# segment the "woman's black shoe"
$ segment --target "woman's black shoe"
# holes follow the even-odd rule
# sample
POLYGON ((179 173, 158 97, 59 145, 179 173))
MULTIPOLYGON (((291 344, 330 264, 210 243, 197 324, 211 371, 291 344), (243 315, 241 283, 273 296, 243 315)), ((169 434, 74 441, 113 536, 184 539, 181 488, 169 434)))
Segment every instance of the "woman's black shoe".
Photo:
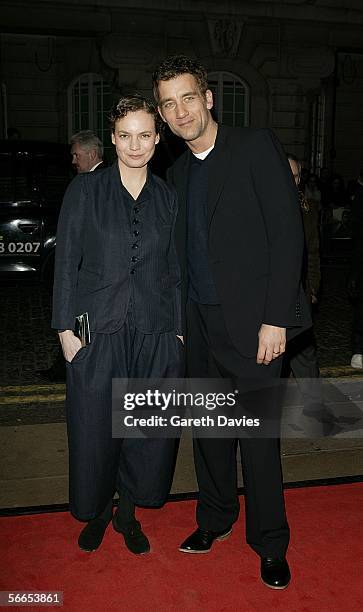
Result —
POLYGON ((112 501, 111 499, 103 511, 103 512, 94 519, 90 520, 80 533, 78 540, 78 544, 81 550, 91 552, 97 549, 102 542, 106 529, 112 518, 112 501))
POLYGON ((135 519, 128 523, 124 524, 118 522, 118 515, 116 510, 112 521, 114 529, 124 536, 125 543, 129 551, 135 554, 147 554, 150 550, 150 544, 147 537, 142 531, 140 522, 135 519))
POLYGON ((88 552, 92 552, 98 548, 102 542, 106 529, 111 519, 108 522, 101 518, 95 518, 88 522, 87 524, 81 532, 78 539, 78 544, 80 549, 88 552))

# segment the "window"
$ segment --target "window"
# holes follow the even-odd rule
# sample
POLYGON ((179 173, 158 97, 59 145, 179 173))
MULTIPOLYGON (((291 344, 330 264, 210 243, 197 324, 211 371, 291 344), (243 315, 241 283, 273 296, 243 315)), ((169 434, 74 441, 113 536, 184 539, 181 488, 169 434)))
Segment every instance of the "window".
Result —
POLYGON ((325 115, 325 96, 323 92, 317 95, 316 95, 311 105, 310 113, 311 123, 311 136, 310 159, 310 167, 312 172, 319 174, 320 169, 323 165, 324 157, 324 137, 325 115))
POLYGON ((73 133, 83 130, 92 130, 103 142, 105 149, 111 149, 110 133, 108 121, 108 115, 113 102, 113 98, 110 85, 105 81, 101 75, 90 73, 79 76, 72 82, 68 89, 69 129, 69 138, 73 133))
POLYGON ((234 127, 237 126, 249 126, 249 88, 247 84, 237 76, 227 72, 216 72, 209 75, 208 79, 210 88, 214 96, 214 110, 217 121, 234 127))

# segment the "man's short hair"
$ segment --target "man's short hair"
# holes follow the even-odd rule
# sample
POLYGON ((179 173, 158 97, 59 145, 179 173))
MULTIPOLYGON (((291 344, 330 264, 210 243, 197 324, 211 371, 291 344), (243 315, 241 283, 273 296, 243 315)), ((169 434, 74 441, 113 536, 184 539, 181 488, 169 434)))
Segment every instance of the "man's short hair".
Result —
POLYGON ((301 171, 302 166, 300 161, 299 160, 294 154, 288 152, 287 151, 286 156, 288 160, 288 161, 292 161, 296 163, 299 171, 300 173, 301 171))
POLYGON ((163 123, 155 105, 140 94, 134 94, 130 95, 125 95, 120 98, 117 103, 115 103, 111 110, 109 119, 111 130, 114 134, 115 129, 115 125, 118 120, 125 117, 129 113, 135 112, 142 110, 153 116, 155 123, 155 129, 157 134, 161 132, 163 123))
POLYGON ((293 154, 288 152, 286 154, 287 159, 293 161, 297 163, 299 163, 299 162, 298 158, 293 154))
POLYGON ((101 159, 103 158, 103 145, 101 140, 90 130, 83 130, 79 132, 74 134, 73 134, 70 140, 70 145, 78 144, 83 149, 89 151, 93 149, 97 150, 98 157, 101 159))
POLYGON ((159 102, 158 85, 160 81, 167 81, 183 74, 190 74, 195 77, 202 95, 208 90, 207 70, 197 61, 184 55, 176 55, 165 58, 155 69, 152 76, 153 90, 154 96, 156 101, 159 102))

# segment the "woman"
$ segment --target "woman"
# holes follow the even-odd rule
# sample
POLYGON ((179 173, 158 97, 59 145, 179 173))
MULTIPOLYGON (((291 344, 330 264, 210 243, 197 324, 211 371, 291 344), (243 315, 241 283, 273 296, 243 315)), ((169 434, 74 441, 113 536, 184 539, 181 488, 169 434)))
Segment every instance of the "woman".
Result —
POLYGON ((176 194, 162 180, 151 174, 147 167, 159 140, 159 120, 155 108, 140 95, 121 97, 111 112, 112 141, 116 148, 117 162, 111 167, 95 173, 86 173, 75 178, 66 192, 58 224, 52 326, 58 330, 67 366, 67 416, 70 462, 70 510, 78 519, 89 521, 77 540, 81 549, 91 551, 100 546, 107 525, 112 519, 114 528, 123 534, 128 549, 137 554, 148 552, 151 547, 134 514, 135 504, 157 506, 164 502, 171 482, 175 450, 174 440, 130 439, 114 439, 111 432, 112 412, 111 408, 112 378, 178 377, 181 373, 181 354, 180 320, 179 271, 173 239, 173 232, 177 210, 176 194), (76 317, 87 312, 91 342, 81 349, 81 341, 74 333, 76 317), (112 518, 112 500, 115 490, 120 494, 119 507, 112 518))

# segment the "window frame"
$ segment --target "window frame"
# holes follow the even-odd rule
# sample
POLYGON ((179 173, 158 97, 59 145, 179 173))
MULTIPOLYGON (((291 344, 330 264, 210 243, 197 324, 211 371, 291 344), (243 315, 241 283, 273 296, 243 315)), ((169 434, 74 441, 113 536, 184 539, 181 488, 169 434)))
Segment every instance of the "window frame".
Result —
MULTIPOLYGON (((224 70, 219 71, 213 71, 208 74, 208 83, 217 82, 216 93, 214 95, 216 99, 216 107, 215 112, 218 123, 223 123, 223 87, 224 81, 233 81, 233 82, 243 86, 244 90, 245 103, 244 106, 244 118, 243 127, 248 127, 250 124, 250 87, 248 83, 238 75, 234 73, 224 70)), ((233 108, 232 112, 233 118, 233 128, 235 125, 235 93, 234 91, 233 102, 233 108)))

